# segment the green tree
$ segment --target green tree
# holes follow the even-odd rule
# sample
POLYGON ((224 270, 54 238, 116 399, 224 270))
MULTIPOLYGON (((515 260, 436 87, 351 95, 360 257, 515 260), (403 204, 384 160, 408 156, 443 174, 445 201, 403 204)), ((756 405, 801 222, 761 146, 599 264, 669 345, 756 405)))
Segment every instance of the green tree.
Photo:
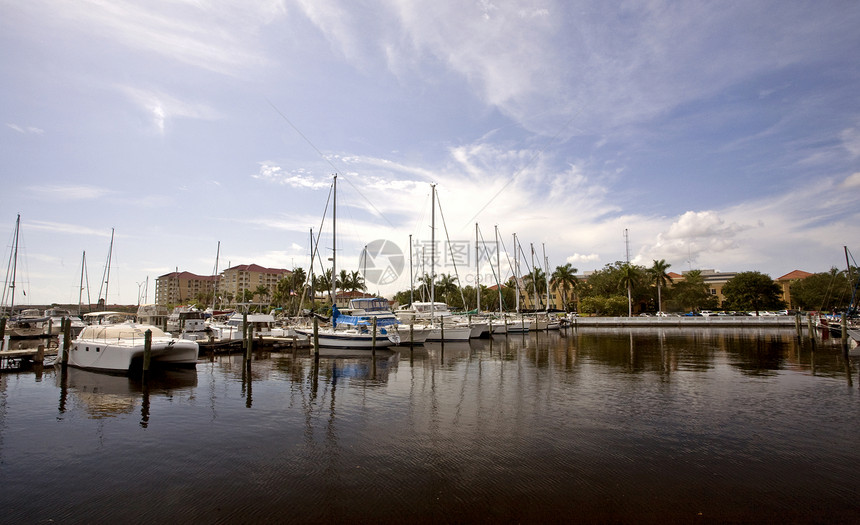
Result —
MULTIPOLYGON (((840 271, 832 267, 829 272, 816 273, 800 280, 795 281, 790 284, 790 295, 793 304, 802 309, 807 310, 830 311, 846 306, 851 301, 852 288, 846 271, 840 271)), ((857 268, 852 270, 856 276, 857 268)))
POLYGON ((240 293, 239 300, 243 303, 248 303, 252 302, 254 295, 255 295, 253 291, 249 289, 243 289, 240 293))
POLYGON ((349 273, 343 268, 339 273, 337 278, 336 285, 336 289, 344 291, 348 290, 350 281, 349 273))
POLYGON ((662 288, 673 281, 666 271, 671 265, 665 261, 665 258, 658 261, 653 259, 653 264, 651 268, 647 269, 652 280, 656 284, 657 292, 657 303, 658 311, 662 313, 662 288))
POLYGON ((535 268, 533 271, 523 276, 523 283, 526 293, 534 300, 533 309, 538 310, 545 300, 545 294, 547 290, 546 283, 546 276, 544 271, 540 268, 535 268), (535 293, 537 297, 535 301, 535 293))
POLYGON ((263 284, 259 284, 254 291, 253 295, 259 297, 258 301, 262 304, 266 303, 269 296, 270 292, 269 288, 263 284))
POLYGON ((441 296, 445 302, 450 306, 452 297, 458 292, 458 281, 457 277, 450 274, 440 274, 438 283, 436 284, 435 289, 437 300, 441 296))
POLYGON ((634 286, 639 283, 642 273, 636 266, 627 263, 622 266, 619 278, 619 284, 627 290, 628 312, 628 316, 632 316, 632 291, 634 286))
POLYGON ((575 275, 578 270, 569 263, 564 264, 566 265, 556 267, 551 277, 551 285, 562 292, 562 298, 565 310, 569 312, 568 293, 572 292, 578 281, 575 275))
POLYGON ((782 292, 780 286, 769 276, 756 271, 740 272, 723 286, 722 292, 725 297, 725 306, 735 310, 754 310, 757 316, 761 309, 782 309, 785 303, 781 298, 782 292))
POLYGON ((316 282, 316 286, 315 291, 324 293, 331 291, 332 283, 332 270, 328 269, 321 275, 316 275, 315 278, 316 282))
POLYGON ((360 291, 366 291, 367 288, 365 282, 364 278, 359 271, 351 271, 348 277, 346 289, 353 292, 360 291))

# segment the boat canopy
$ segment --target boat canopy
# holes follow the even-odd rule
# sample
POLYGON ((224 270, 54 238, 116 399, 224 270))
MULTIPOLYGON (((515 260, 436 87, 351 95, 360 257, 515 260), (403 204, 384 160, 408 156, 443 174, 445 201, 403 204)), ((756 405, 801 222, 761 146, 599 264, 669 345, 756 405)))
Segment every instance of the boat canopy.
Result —
POLYGON ((367 297, 365 298, 354 298, 350 300, 350 308, 355 309, 362 309, 369 312, 372 311, 390 311, 390 305, 388 300, 384 298, 372 297, 367 297))
POLYGON ((155 326, 131 323, 118 323, 120 324, 100 325, 90 325, 84 328, 79 337, 81 339, 108 340, 133 339, 144 339, 146 330, 151 330, 153 338, 162 337, 169 337, 159 328, 155 326))

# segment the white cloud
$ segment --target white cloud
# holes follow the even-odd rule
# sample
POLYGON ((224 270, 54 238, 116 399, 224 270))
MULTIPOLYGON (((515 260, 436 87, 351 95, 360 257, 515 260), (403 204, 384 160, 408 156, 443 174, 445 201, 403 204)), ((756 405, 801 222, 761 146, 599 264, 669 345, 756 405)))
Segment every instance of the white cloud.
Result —
POLYGON ((73 235, 79 235, 94 236, 110 238, 111 234, 110 230, 106 228, 102 228, 96 229, 77 224, 62 223, 47 221, 34 220, 27 222, 27 228, 33 230, 45 231, 73 235))
POLYGON ((844 180, 843 185, 848 188, 860 187, 860 172, 856 172, 851 175, 844 180))
POLYGON ((30 186, 26 189, 33 194, 39 195, 42 199, 50 201, 97 200, 116 193, 115 191, 102 187, 78 185, 48 184, 30 186))
POLYGON ((186 102, 157 90, 147 90, 129 86, 119 86, 118 89, 122 92, 149 115, 154 126, 160 134, 164 135, 166 122, 171 119, 180 118, 185 118, 205 120, 216 120, 221 118, 221 113, 205 104, 186 102))
POLYGON ((13 123, 6 123, 7 127, 21 134, 29 134, 42 135, 46 132, 43 129, 32 126, 23 127, 13 123))
POLYGON ((306 170, 301 168, 288 172, 282 169, 281 167, 268 162, 261 162, 258 173, 252 175, 253 178, 269 182, 288 186, 294 188, 317 189, 325 188, 331 185, 331 179, 326 180, 311 174, 306 170))
POLYGON ((586 254, 582 254, 576 253, 566 258, 566 262, 573 264, 577 264, 585 262, 590 263, 594 263, 600 261, 600 257, 597 253, 586 254))
POLYGON ((252 2, 200 2, 196 1, 172 2, 159 0, 143 3, 125 0, 82 0, 84 1, 58 4, 50 3, 51 20, 61 20, 84 32, 105 35, 130 48, 153 53, 187 64, 223 74, 235 75, 251 66, 268 64, 257 41, 259 28, 286 14, 282 1, 252 2))

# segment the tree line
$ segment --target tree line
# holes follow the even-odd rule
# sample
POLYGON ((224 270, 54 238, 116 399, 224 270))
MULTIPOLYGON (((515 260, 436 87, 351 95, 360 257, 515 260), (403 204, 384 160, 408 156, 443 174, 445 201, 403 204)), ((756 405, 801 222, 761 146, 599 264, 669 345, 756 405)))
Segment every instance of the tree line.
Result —
MULTIPOLYGON (((527 293, 538 310, 546 308, 545 298, 548 284, 552 292, 560 294, 564 311, 595 315, 620 316, 643 312, 692 312, 718 309, 744 311, 777 310, 786 308, 781 288, 770 276, 756 271, 740 272, 722 287, 723 303, 712 292, 700 270, 689 270, 677 283, 669 274, 670 265, 664 260, 654 260, 650 267, 618 261, 606 265, 582 280, 575 275, 579 271, 569 263, 556 267, 548 280, 545 272, 539 268, 517 280, 511 277, 499 291, 485 286, 460 286, 456 276, 442 273, 436 276, 435 300, 447 303, 452 309, 472 310, 477 308, 479 292, 481 309, 485 311, 516 311, 516 287, 520 285, 521 307, 527 293)), ((242 291, 240 298, 228 293, 218 299, 228 304, 233 301, 263 305, 295 313, 301 307, 314 309, 313 299, 317 293, 331 291, 331 270, 315 276, 312 283, 308 283, 308 276, 303 268, 295 268, 288 277, 279 281, 273 291, 264 285, 242 291)), ((857 268, 842 271, 832 268, 827 272, 817 273, 790 283, 792 303, 802 310, 832 311, 846 308, 855 296, 857 268)), ((400 304, 409 304, 411 300, 429 301, 431 277, 426 274, 418 278, 415 289, 397 292, 393 299, 400 304)), ((366 282, 360 272, 341 270, 336 278, 336 288, 342 292, 367 291, 366 282)), ((197 296, 198 306, 212 305, 212 292, 197 296)))

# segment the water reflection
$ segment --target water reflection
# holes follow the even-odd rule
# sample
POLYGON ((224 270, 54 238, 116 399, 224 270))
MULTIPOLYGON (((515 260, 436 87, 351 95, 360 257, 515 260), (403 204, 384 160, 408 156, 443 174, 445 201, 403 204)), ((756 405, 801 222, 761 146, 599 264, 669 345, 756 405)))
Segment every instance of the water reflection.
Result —
POLYGON ((790 522, 851 522, 856 516, 856 430, 860 424, 856 387, 857 361, 848 361, 838 344, 797 338, 792 330, 601 329, 493 337, 464 344, 431 344, 370 353, 324 353, 318 360, 309 351, 255 353, 250 363, 241 355, 210 355, 199 361, 195 380, 165 377, 162 384, 74 370, 56 383, 60 398, 59 419, 53 405, 58 396, 51 382, 4 381, 0 393, 0 477, 10 502, 7 521, 160 522, 178 518, 203 522, 458 522, 491 521, 541 523, 562 519, 591 522, 757 522, 778 519, 790 522), (49 459, 58 468, 44 469, 46 453, 74 446, 75 455, 57 453, 49 459), (37 437, 45 441, 39 454, 25 453, 37 437), (39 395, 48 395, 47 416, 39 413, 39 395), (173 404, 159 402, 170 394, 188 402, 173 404), (99 479, 105 489, 94 488, 91 479, 99 479))
POLYGON ((83 370, 72 367, 56 368, 55 380, 60 392, 58 411, 60 421, 69 409, 70 398, 75 408, 81 408, 89 419, 102 419, 131 414, 140 406, 141 417, 140 422, 143 427, 148 426, 150 415, 150 396, 161 396, 169 398, 191 395, 197 384, 197 371, 193 369, 160 370, 143 375, 124 376, 83 370))

